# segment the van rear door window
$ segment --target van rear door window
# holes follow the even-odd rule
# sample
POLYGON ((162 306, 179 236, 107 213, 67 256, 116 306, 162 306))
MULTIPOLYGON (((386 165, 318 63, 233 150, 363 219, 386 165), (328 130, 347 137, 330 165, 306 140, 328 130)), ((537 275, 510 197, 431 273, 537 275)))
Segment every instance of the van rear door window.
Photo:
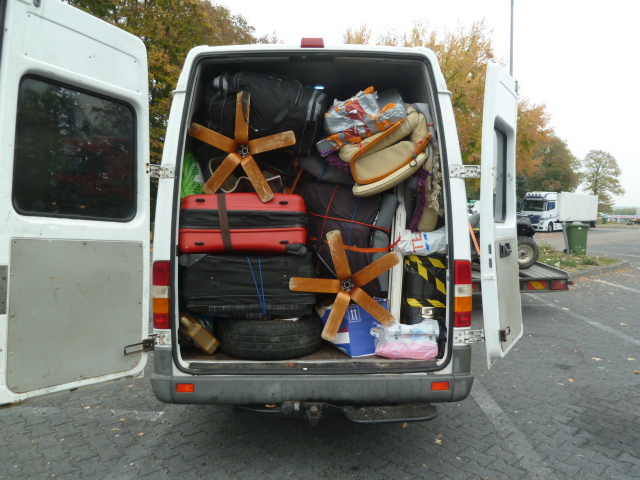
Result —
POLYGON ((21 82, 18 101, 13 177, 13 206, 19 214, 30 215, 96 219, 118 221, 133 219, 136 213, 134 112, 131 107, 120 102, 36 77, 25 77, 21 82))

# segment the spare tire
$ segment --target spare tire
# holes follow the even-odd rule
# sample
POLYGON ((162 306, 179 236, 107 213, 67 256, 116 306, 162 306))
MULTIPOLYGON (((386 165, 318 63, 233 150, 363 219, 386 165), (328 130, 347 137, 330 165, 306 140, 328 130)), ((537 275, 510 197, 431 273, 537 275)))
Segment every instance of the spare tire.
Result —
POLYGON ((529 237, 521 236, 517 238, 518 244, 518 265, 520 269, 525 269, 531 266, 538 260, 540 252, 539 247, 535 241, 529 237))
POLYGON ((316 314, 302 317, 295 321, 275 320, 260 320, 220 319, 216 321, 216 332, 221 344, 220 348, 222 352, 234 357, 251 360, 280 360, 303 356, 311 353, 319 349, 322 343, 321 333, 324 325, 316 314))

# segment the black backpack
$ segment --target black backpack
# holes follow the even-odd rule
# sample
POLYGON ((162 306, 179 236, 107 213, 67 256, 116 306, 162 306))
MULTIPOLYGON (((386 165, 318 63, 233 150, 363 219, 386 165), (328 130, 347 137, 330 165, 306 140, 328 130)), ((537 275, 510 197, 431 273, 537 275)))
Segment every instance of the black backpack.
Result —
POLYGON ((320 90, 303 85, 295 79, 267 73, 249 72, 228 72, 220 75, 207 84, 204 95, 204 120, 209 128, 233 139, 235 127, 236 95, 239 91, 249 92, 250 96, 250 129, 249 138, 253 139, 291 130, 295 133, 296 139, 295 149, 297 154, 306 156, 315 150, 315 144, 323 134, 322 124, 326 108, 326 95, 320 90))

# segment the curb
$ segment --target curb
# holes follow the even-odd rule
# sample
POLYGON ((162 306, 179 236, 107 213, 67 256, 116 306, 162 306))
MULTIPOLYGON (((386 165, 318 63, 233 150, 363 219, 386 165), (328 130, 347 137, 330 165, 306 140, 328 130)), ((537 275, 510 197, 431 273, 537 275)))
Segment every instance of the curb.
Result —
POLYGON ((620 261, 620 262, 608 265, 603 266, 599 266, 587 269, 578 271, 568 272, 569 276, 569 280, 572 281, 576 279, 589 277, 613 272, 614 271, 624 269, 629 267, 630 263, 627 261, 620 261))

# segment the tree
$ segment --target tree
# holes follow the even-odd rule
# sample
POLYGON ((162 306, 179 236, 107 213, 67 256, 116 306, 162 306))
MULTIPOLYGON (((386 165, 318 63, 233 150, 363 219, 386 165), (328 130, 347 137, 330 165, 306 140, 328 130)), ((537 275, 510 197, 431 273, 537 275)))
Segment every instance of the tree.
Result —
POLYGON ((613 202, 612 195, 623 195, 625 192, 618 179, 622 172, 618 165, 617 161, 610 153, 600 150, 591 150, 581 162, 579 174, 580 182, 586 192, 598 196, 599 200, 598 210, 602 212, 609 213, 613 213, 613 202))
POLYGON ((558 137, 552 134, 546 139, 538 142, 535 151, 537 166, 532 172, 528 172, 529 185, 531 190, 544 191, 574 191, 578 185, 579 181, 578 176, 574 169, 578 162, 576 158, 568 148, 565 142, 558 137))
POLYGON ((150 144, 152 163, 160 163, 164 138, 173 91, 188 51, 193 47, 199 45, 222 45, 258 43, 277 43, 277 38, 258 37, 254 35, 255 29, 249 25, 244 17, 234 14, 226 7, 211 4, 208 0, 67 0, 68 3, 84 10, 141 38, 147 48, 148 56, 149 82, 150 144))
MULTIPOLYGON (((442 37, 429 30, 426 24, 416 21, 410 31, 401 35, 395 32, 389 32, 377 35, 375 43, 385 45, 417 46, 432 49, 439 59, 440 66, 449 90, 452 92, 452 103, 456 120, 462 156, 464 164, 479 164, 481 152, 482 119, 487 60, 495 61, 492 45, 484 22, 475 22, 466 28, 460 27, 453 31, 445 31, 442 37)), ((536 153, 540 144, 550 140, 552 132, 548 125, 549 117, 544 104, 532 104, 525 99, 521 99, 518 106, 517 159, 517 172, 526 180, 538 170, 541 160, 536 153)), ((359 44, 370 43, 374 35, 364 26, 357 29, 349 28, 343 36, 344 42, 359 44)), ((467 181, 468 196, 477 198, 479 187, 478 180, 467 181)))

